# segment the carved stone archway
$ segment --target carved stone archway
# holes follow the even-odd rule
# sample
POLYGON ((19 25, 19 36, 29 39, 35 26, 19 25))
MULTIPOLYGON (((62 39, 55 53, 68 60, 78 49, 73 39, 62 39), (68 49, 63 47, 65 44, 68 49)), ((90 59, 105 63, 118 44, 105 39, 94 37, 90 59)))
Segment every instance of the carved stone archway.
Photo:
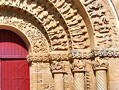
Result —
POLYGON ((59 78, 59 84, 61 85, 61 89, 58 90, 62 90, 64 89, 64 85, 68 85, 68 83, 64 84, 62 83, 64 82, 63 77, 65 78, 70 75, 68 75, 64 77, 65 70, 64 66, 66 61, 69 64, 71 58, 75 63, 74 58, 80 59, 82 58, 86 58, 88 59, 92 57, 92 54, 90 54, 90 41, 87 27, 82 17, 70 0, 66 2, 67 1, 56 1, 48 0, 40 1, 34 0, 36 1, 26 0, 16 0, 14 1, 10 0, 8 1, 1 1, 0 4, 0 24, 1 28, 5 26, 10 27, 17 28, 15 29, 11 29, 22 37, 19 32, 21 32, 26 39, 25 41, 28 40, 30 48, 29 50, 29 54, 27 58, 28 61, 31 62, 31 90, 34 89, 42 89, 42 90, 46 88, 52 89, 55 84, 55 89, 57 89, 57 82, 53 83, 52 73, 54 75, 54 79, 55 81, 58 76, 59 78), (41 69, 47 69, 48 71, 46 75, 50 76, 49 80, 45 81, 44 78, 46 79, 41 69), (49 71, 51 65, 51 67, 52 75, 49 71), (47 81, 51 80, 51 82, 50 83, 47 81), (40 84, 42 84, 42 87, 40 87, 40 84))
MULTIPOLYGON (((60 86, 59 90, 63 90, 67 88, 72 89, 78 90, 76 89, 85 90, 84 83, 88 90, 93 90, 95 86, 90 86, 95 84, 95 81, 90 81, 94 84, 91 84, 89 79, 94 77, 92 73, 93 72, 92 65, 93 64, 94 69, 97 73, 97 67, 103 67, 101 61, 102 57, 107 57, 111 55, 112 58, 116 55, 108 53, 113 49, 112 44, 106 44, 114 37, 116 37, 116 32, 112 30, 114 30, 113 25, 109 27, 109 22, 106 17, 106 13, 103 9, 103 5, 95 0, 0 0, 0 28, 7 29, 7 27, 10 27, 12 31, 20 35, 30 48, 29 49, 29 54, 27 58, 28 61, 31 62, 31 90, 35 90, 39 89, 43 90, 47 89, 52 90, 58 90, 58 85, 60 86), (104 55, 100 52, 106 52, 106 55, 104 55), (53 74, 55 83, 53 83, 53 74), (59 76, 58 83, 56 79, 59 76), (101 12, 98 15, 97 12, 101 12), (72 72, 74 73, 74 78, 72 73, 72 72), (69 67, 71 63, 71 68, 69 67), (85 81, 84 79, 85 76, 85 81)), ((112 41, 114 41, 114 48, 116 48, 116 39, 112 41)), ((105 58, 103 58, 104 64, 108 65, 105 60, 105 58)), ((118 53, 118 50, 112 50, 116 53, 118 53)), ((109 68, 105 67, 105 71, 109 68)))

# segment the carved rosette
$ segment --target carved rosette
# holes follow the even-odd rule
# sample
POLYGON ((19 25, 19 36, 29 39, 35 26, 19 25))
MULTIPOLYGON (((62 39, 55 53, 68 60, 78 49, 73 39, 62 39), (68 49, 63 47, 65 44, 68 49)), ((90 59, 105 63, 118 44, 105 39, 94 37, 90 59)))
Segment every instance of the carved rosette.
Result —
POLYGON ((108 63, 107 59, 103 58, 104 59, 100 58, 102 59, 99 58, 95 58, 97 59, 93 62, 93 69, 96 70, 107 70, 108 68, 109 63, 108 63))
POLYGON ((37 62, 48 62, 51 58, 49 54, 47 53, 42 53, 40 54, 29 54, 27 57, 27 59, 30 63, 30 61, 37 62))
POLYGON ((74 72, 86 71, 85 70, 86 63, 83 61, 78 59, 74 59, 74 61, 71 67, 71 68, 73 71, 74 72))
POLYGON ((64 65, 63 61, 52 61, 51 64, 51 70, 53 74, 58 73, 64 73, 64 65))

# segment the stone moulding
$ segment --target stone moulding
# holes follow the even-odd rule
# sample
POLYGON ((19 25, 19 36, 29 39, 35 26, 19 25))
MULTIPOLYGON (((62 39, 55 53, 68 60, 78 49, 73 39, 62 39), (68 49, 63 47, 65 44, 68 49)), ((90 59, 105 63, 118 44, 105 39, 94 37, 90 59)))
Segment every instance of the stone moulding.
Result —
POLYGON ((52 52, 54 53, 51 52, 49 53, 44 53, 34 54, 30 54, 27 56, 27 60, 30 61, 34 61, 43 62, 56 61, 65 61, 69 60, 69 54, 67 53, 62 53, 52 52))
POLYGON ((70 53, 66 52, 59 52, 61 51, 57 52, 59 51, 47 53, 34 54, 30 54, 27 56, 27 60, 30 61, 41 61, 45 62, 50 61, 67 61, 71 59, 89 59, 99 57, 119 57, 119 49, 113 48, 96 48, 94 49, 89 52, 81 52, 78 50, 72 50, 70 53))
POLYGON ((91 51, 94 53, 95 57, 119 57, 119 49, 117 48, 95 48, 95 49, 91 51))
POLYGON ((36 61, 41 62, 48 62, 51 58, 49 54, 47 53, 42 53, 40 54, 30 54, 27 56, 27 60, 30 61, 36 62, 34 61, 38 62, 36 61))
POLYGON ((60 52, 56 51, 58 52, 50 52, 51 60, 54 61, 66 61, 70 59, 69 53, 67 52, 62 52, 58 51, 60 52))
POLYGON ((94 57, 94 53, 92 51, 90 52, 81 52, 81 50, 71 50, 70 55, 71 59, 72 58, 82 59, 80 58, 85 59, 89 59, 94 57))

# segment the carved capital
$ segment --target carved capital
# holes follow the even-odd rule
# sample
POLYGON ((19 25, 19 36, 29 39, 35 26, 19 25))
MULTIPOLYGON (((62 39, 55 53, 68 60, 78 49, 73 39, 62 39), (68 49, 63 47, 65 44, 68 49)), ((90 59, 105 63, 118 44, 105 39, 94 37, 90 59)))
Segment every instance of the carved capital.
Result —
POLYGON ((51 69, 52 73, 64 73, 64 65, 63 61, 58 61, 60 62, 56 61, 52 61, 51 64, 51 69))
POLYGON ((49 54, 47 53, 43 53, 39 54, 30 54, 27 56, 27 60, 30 61, 35 61, 42 62, 46 62, 50 60, 51 58, 49 54))
POLYGON ((93 63, 93 69, 96 70, 107 70, 108 68, 109 63, 108 63, 107 59, 104 58, 104 59, 97 58, 93 63))
POLYGON ((85 61, 80 60, 78 59, 74 59, 74 61, 71 67, 71 68, 73 71, 74 72, 85 71, 85 67, 86 65, 85 61))

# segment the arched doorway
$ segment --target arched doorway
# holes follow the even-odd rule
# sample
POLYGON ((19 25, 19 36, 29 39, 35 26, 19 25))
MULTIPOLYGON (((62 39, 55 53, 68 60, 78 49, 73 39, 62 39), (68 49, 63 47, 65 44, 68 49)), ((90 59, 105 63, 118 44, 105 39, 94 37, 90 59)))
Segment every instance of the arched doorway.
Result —
POLYGON ((29 79, 29 68, 28 63, 26 59, 26 57, 28 53, 27 47, 26 46, 23 40, 16 34, 10 31, 6 30, 0 30, 0 88, 1 88, 0 90, 30 90, 29 79))

